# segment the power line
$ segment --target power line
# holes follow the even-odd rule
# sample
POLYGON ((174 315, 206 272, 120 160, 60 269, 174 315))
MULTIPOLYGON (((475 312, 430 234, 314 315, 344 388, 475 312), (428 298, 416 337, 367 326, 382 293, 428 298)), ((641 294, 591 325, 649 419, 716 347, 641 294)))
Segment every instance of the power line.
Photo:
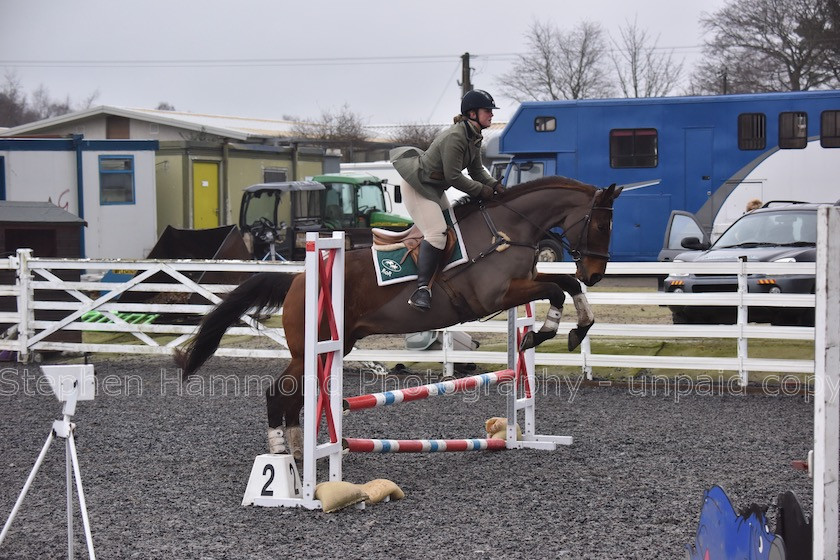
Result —
MULTIPOLYGON (((23 68, 97 68, 122 68, 145 67, 156 68, 251 67, 340 66, 367 65, 448 63, 460 59, 460 55, 417 55, 413 56, 334 57, 284 58, 184 59, 136 59, 132 60, 114 59, 92 59, 88 60, 68 59, 16 59, 0 60, 0 66, 23 68)), ((513 61, 530 53, 506 52, 508 53, 470 54, 475 58, 498 62, 513 61)), ((670 47, 655 47, 655 51, 669 52, 674 51, 699 52, 703 45, 670 47)), ((622 49, 612 49, 618 52, 622 49)))

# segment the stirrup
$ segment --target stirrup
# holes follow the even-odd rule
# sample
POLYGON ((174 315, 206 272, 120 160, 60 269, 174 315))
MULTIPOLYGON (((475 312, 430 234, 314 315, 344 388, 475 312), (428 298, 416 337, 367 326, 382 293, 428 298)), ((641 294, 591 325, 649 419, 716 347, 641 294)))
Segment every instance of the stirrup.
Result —
POLYGON ((422 311, 428 311, 431 307, 431 289, 427 286, 421 286, 416 290, 408 300, 408 304, 415 309, 422 311))

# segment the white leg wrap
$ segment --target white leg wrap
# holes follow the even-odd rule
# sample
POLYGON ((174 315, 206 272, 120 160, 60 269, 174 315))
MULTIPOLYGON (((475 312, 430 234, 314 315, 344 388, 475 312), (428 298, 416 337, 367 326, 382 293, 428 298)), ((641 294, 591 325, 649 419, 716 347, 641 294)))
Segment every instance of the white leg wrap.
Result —
POLYGON ((284 454, 288 452, 286 436, 283 429, 279 427, 275 428, 269 428, 267 434, 268 451, 272 454, 284 454))
POLYGON ((577 323, 579 325, 591 325, 594 321, 594 315, 585 294, 582 293, 572 297, 573 299, 578 318, 577 323))
POLYGON ((562 316, 562 309, 559 309, 551 305, 547 313, 545 321, 541 327, 539 332, 556 332, 558 328, 560 320, 562 316))

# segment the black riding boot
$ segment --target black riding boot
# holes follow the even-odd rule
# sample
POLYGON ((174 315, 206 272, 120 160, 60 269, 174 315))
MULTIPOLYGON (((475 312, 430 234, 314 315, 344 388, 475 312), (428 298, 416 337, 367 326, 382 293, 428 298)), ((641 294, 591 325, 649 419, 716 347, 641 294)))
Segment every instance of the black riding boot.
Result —
POLYGON ((442 255, 444 251, 436 248, 424 240, 420 243, 418 263, 417 262, 418 273, 417 282, 418 288, 412 295, 408 301, 409 305, 421 311, 428 311, 431 307, 431 292, 429 286, 430 281, 438 267, 442 255))

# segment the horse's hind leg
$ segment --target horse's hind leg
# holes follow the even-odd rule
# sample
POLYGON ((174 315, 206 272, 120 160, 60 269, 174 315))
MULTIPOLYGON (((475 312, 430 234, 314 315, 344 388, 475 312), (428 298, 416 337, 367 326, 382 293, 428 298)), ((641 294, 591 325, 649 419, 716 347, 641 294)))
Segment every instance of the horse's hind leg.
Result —
POLYGON ((292 454, 296 460, 302 460, 302 450, 303 436, 300 424, 300 410, 303 403, 302 367, 293 359, 284 372, 266 391, 266 398, 268 421, 268 447, 269 453, 283 454, 288 453, 292 454))

